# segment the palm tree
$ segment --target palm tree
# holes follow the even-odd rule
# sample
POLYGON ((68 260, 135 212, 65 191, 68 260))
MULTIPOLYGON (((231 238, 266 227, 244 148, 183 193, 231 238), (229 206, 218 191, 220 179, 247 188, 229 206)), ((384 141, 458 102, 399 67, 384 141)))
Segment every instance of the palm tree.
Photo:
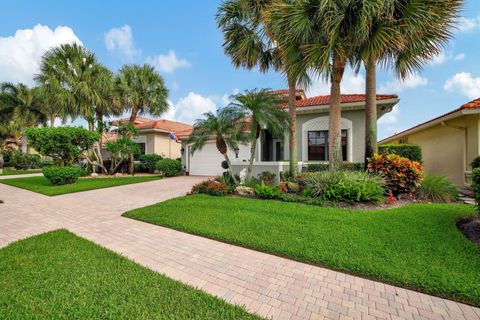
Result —
MULTIPOLYGON (((218 9, 216 17, 218 26, 223 32, 225 40, 223 46, 226 54, 231 57, 233 65, 238 68, 243 67, 250 69, 258 67, 262 73, 271 69, 284 73, 288 84, 288 102, 290 121, 289 143, 290 161, 290 173, 294 178, 298 171, 298 164, 296 130, 296 83, 309 83, 307 72, 301 72, 297 69, 295 75, 286 69, 287 58, 296 61, 302 59, 303 55, 285 55, 281 52, 285 49, 281 46, 282 42, 278 41, 276 33, 269 22, 270 9, 275 2, 281 3, 282 1, 267 0, 263 1, 253 0, 229 0, 223 2, 218 9)), ((297 50, 297 54, 302 52, 297 50)))
MULTIPOLYGON (((111 109, 112 103, 113 76, 111 72, 99 63, 95 55, 83 47, 77 44, 65 44, 51 49, 43 56, 40 69, 40 74, 36 75, 35 79, 44 92, 51 97, 50 102, 54 103, 59 109, 58 115, 68 114, 73 117, 82 116, 87 120, 90 132, 95 130, 95 120, 103 120, 101 119, 95 119, 109 114, 105 111, 111 109)), ((50 112, 51 115, 56 113, 50 112)))
POLYGON ((364 17, 360 20, 364 22, 362 27, 357 29, 359 42, 358 51, 358 62, 364 62, 366 73, 366 102, 365 107, 366 117, 365 140, 365 162, 377 152, 377 118, 376 95, 376 66, 378 62, 387 65, 394 65, 396 73, 399 78, 405 78, 411 73, 418 70, 436 55, 440 53, 443 47, 452 36, 451 31, 462 4, 463 0, 420 1, 378 0, 372 3, 377 5, 367 6, 362 10, 364 17))
POLYGON ((228 153, 228 148, 234 149, 238 148, 238 143, 243 141, 242 130, 244 126, 244 121, 243 114, 232 108, 224 108, 224 109, 215 113, 209 112, 203 114, 204 118, 196 120, 191 135, 186 139, 186 143, 192 143, 191 150, 192 156, 197 150, 201 150, 209 140, 214 139, 216 144, 217 149, 224 157, 228 165, 228 169, 231 177, 236 183, 236 179, 231 168, 231 162, 228 153))
POLYGON ((254 159, 256 152, 257 141, 263 129, 267 129, 275 136, 283 140, 284 132, 289 129, 290 122, 290 118, 288 113, 278 107, 282 100, 279 96, 266 89, 259 90, 248 90, 243 93, 233 96, 233 100, 228 107, 232 108, 241 114, 243 119, 247 119, 249 129, 250 151, 250 157, 247 175, 247 179, 251 178, 254 159))
MULTIPOLYGON (((168 110, 169 106, 167 99, 168 97, 168 90, 161 75, 155 71, 153 67, 147 64, 141 65, 128 65, 122 67, 115 81, 115 87, 117 104, 130 111, 130 124, 134 125, 138 114, 143 114, 147 113, 155 116, 159 116, 168 110)), ((129 172, 133 174, 133 156, 132 154, 129 165, 129 172)))

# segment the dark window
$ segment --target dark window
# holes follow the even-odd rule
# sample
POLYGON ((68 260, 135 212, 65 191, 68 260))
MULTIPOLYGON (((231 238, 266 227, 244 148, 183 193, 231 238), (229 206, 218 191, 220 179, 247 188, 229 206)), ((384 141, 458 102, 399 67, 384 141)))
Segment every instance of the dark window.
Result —
MULTIPOLYGON (((328 161, 328 130, 324 130, 320 131, 308 131, 308 161, 328 161)), ((346 161, 347 157, 347 130, 341 130, 342 152, 343 161, 346 161)))
POLYGON ((140 156, 145 154, 146 146, 145 148, 145 143, 137 143, 137 144, 139 147, 139 153, 134 156, 134 160, 139 162, 140 156))

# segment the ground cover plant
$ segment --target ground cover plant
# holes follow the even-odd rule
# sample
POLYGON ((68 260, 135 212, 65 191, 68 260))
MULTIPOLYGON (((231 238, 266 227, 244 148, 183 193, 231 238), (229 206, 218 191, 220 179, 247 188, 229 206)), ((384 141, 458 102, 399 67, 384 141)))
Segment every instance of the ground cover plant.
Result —
POLYGON ((109 178, 81 178, 76 183, 56 186, 51 183, 48 179, 42 176, 33 177, 0 180, 1 183, 39 193, 50 196, 54 196, 59 195, 97 189, 106 188, 124 185, 152 181, 160 179, 158 176, 139 176, 131 177, 109 178))
POLYGON ((17 170, 3 169, 3 171, 0 175, 0 176, 15 175, 29 174, 40 173, 43 171, 41 170, 17 170))
POLYGON ((230 305, 223 301, 191 287, 180 283, 139 265, 111 251, 98 246, 65 230, 58 230, 14 243, 0 250, 0 313, 0 319, 258 319, 256 316, 249 314, 242 308, 230 305))
POLYGON ((475 214, 473 206, 457 204, 417 204, 389 210, 369 211, 327 208, 275 201, 225 197, 213 197, 205 195, 194 195, 171 200, 125 213, 124 216, 231 243, 331 268, 441 296, 480 305, 480 274, 477 269, 480 264, 480 247, 467 239, 457 230, 455 223, 459 218, 475 214))

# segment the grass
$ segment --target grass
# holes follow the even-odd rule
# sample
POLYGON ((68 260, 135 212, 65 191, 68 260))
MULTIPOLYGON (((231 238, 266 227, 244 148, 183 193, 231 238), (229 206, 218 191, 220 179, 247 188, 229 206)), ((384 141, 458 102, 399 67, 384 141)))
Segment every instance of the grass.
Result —
POLYGON ((241 307, 230 305, 223 301, 191 287, 180 283, 141 266, 111 251, 98 246, 65 230, 57 230, 14 243, 0 250, 0 319, 258 319, 254 316, 249 314, 241 307))
POLYGON ((42 171, 41 169, 37 170, 19 170, 3 169, 3 172, 0 176, 15 175, 28 174, 41 173, 42 171))
POLYGON ((124 216, 242 246, 310 263, 449 298, 480 306, 480 248, 468 240, 456 229, 455 222, 459 217, 474 214, 473 206, 454 204, 419 204, 381 211, 356 211, 345 209, 327 208, 274 201, 195 195, 175 199, 127 212, 124 216))
POLYGON ((52 185, 49 180, 42 176, 21 178, 0 180, 1 183, 39 193, 49 196, 53 196, 78 192, 124 185, 158 180, 161 177, 155 176, 122 177, 120 178, 81 178, 76 183, 67 185, 57 186, 52 185))

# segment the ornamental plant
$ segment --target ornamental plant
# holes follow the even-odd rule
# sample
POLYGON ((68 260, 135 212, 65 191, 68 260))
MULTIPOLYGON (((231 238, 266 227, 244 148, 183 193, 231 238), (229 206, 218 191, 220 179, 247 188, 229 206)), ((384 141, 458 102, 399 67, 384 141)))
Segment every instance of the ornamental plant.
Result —
POLYGON ((207 194, 215 196, 224 196, 230 193, 230 187, 226 184, 222 182, 220 182, 216 180, 208 180, 197 184, 193 186, 191 193, 194 194, 207 194))
POLYGON ((156 169, 160 171, 163 175, 167 177, 171 177, 179 175, 181 172, 181 163, 180 161, 168 158, 164 158, 164 159, 158 161, 156 165, 156 169))
POLYGON ((82 174, 83 170, 79 167, 75 166, 67 167, 53 166, 48 167, 44 167, 42 171, 44 176, 54 185, 62 185, 71 184, 75 183, 82 174))
POLYGON ((409 196, 414 195, 420 186, 423 179, 423 167, 419 162, 394 154, 375 154, 373 157, 368 159, 368 169, 370 173, 376 174, 382 176, 385 180, 386 195, 392 193, 397 199, 400 195, 409 196))

